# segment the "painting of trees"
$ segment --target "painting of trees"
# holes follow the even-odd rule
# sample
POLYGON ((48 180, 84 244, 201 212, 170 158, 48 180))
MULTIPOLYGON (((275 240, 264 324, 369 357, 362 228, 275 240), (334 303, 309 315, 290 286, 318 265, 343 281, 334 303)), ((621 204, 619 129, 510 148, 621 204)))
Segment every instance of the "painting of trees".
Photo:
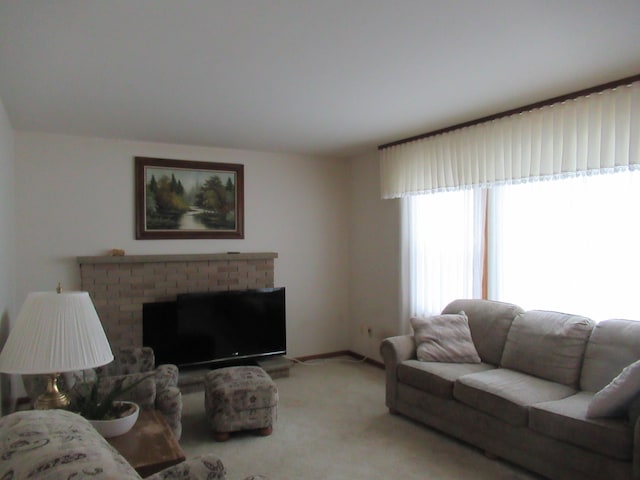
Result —
POLYGON ((234 186, 229 178, 225 186, 219 176, 211 176, 204 184, 196 195, 195 204, 203 210, 197 216, 203 223, 211 228, 220 227, 233 222, 233 218, 228 215, 234 211, 235 203, 234 186))
POLYGON ((151 179, 147 185, 147 197, 148 201, 146 210, 147 214, 147 228, 172 229, 178 229, 180 217, 189 210, 189 206, 184 198, 184 188, 180 181, 176 180, 175 176, 173 173, 170 178, 166 175, 162 175, 158 181, 152 173, 151 179))
POLYGON ((136 157, 137 238, 242 238, 243 204, 242 200, 243 186, 243 165, 165 160, 136 157), (174 232, 167 236, 159 232, 174 232), (180 237, 188 232, 188 236, 180 237))

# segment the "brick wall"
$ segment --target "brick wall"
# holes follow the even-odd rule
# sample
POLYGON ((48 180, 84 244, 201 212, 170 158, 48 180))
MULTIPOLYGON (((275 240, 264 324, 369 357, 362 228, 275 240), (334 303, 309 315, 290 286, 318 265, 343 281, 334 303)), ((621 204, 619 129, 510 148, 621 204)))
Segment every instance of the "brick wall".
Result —
POLYGON ((237 290, 274 287, 274 261, 278 253, 160 255, 79 257, 82 290, 90 294, 109 340, 113 348, 142 345, 142 307, 143 303, 175 300, 177 294, 229 290, 237 290))

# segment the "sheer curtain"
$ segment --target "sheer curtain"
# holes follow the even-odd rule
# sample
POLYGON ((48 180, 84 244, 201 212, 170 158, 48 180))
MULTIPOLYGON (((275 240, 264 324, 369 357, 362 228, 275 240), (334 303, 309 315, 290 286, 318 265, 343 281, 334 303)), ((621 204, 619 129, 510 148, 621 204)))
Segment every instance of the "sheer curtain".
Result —
POLYGON ((516 185, 496 187, 491 191, 489 234, 489 298, 515 303, 526 309, 546 309, 581 314, 598 321, 609 317, 640 319, 640 308, 636 299, 640 266, 640 172, 636 171, 516 185))
POLYGON ((426 316, 439 313, 447 303, 457 298, 481 297, 482 288, 482 260, 484 220, 484 193, 479 189, 475 189, 408 197, 407 213, 409 246, 409 290, 410 316, 426 316))

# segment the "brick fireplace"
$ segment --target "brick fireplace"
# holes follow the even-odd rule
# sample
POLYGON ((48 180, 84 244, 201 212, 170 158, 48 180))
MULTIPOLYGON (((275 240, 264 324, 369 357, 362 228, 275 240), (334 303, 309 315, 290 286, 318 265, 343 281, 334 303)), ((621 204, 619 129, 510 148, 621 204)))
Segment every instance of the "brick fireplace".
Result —
POLYGON ((81 275, 81 288, 90 294, 109 340, 113 348, 142 345, 142 307, 144 303, 176 300, 176 294, 230 290, 237 290, 274 287, 274 261, 278 253, 269 252, 265 253, 243 253, 160 255, 108 256, 77 257, 81 275))

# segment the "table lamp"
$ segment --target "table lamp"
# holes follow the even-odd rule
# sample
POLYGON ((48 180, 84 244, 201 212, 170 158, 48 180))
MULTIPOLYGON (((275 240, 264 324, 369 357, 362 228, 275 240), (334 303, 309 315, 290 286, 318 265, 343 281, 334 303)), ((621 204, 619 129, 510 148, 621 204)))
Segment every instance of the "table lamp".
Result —
POLYGON ((15 374, 48 374, 46 391, 37 398, 34 404, 35 409, 66 408, 69 404, 69 399, 65 393, 58 391, 57 380, 60 373, 92 368, 107 364, 113 360, 113 355, 95 308, 87 292, 62 292, 59 286, 57 292, 35 292, 29 293, 20 311, 14 326, 0 355, 0 372, 15 374))

